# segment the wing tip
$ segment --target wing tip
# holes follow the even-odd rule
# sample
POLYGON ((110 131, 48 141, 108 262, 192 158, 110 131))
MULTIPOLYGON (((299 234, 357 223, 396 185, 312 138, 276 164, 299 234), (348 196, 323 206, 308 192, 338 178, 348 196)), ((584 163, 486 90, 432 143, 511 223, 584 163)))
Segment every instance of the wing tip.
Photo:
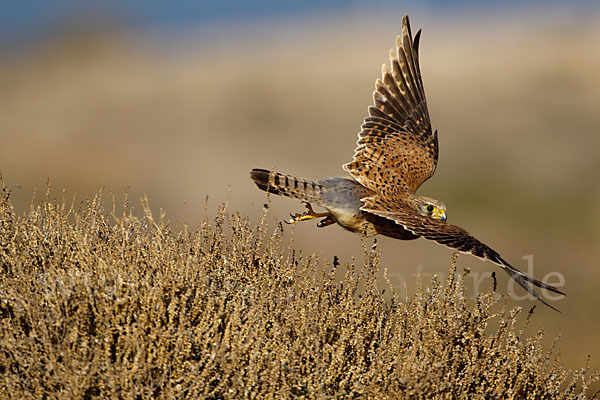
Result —
POLYGON ((402 23, 403 33, 405 28, 410 32, 410 19, 408 14, 405 14, 402 18, 402 23))
MULTIPOLYGON (((392 73, 391 72, 390 67, 385 63, 383 63, 382 66, 382 79, 385 79, 385 76, 392 73)), ((393 50, 390 50, 391 53, 393 53, 393 50)), ((379 78, 378 81, 380 80, 379 78)))
POLYGON ((416 52, 414 53, 418 53, 418 52, 420 41, 422 30, 423 29, 419 29, 416 34, 413 40, 413 50, 416 52))
POLYGON ((566 296, 566 294, 555 287, 551 285, 546 284, 533 278, 513 267, 509 263, 505 263, 509 265, 501 264, 503 270, 508 273, 510 277, 537 300, 548 307, 560 313, 560 310, 546 302, 533 288, 531 285, 534 285, 538 287, 543 290, 548 290, 552 292, 566 296))
POLYGON ((404 37, 408 37, 412 42, 412 35, 409 17, 408 14, 407 14, 402 17, 402 36, 404 37))

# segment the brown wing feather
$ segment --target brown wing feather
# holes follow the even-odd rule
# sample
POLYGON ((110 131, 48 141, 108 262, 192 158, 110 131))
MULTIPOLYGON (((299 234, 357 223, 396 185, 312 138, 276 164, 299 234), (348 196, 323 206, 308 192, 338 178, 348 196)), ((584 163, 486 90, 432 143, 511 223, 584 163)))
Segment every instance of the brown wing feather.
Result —
POLYGON ((500 266, 513 279, 528 292, 543 303, 551 308, 556 309, 543 300, 531 286, 533 285, 562 295, 566 295, 555 287, 532 278, 511 265, 500 256, 497 252, 474 237, 462 228, 433 218, 423 216, 408 208, 399 209, 397 205, 391 204, 387 201, 377 196, 373 196, 362 199, 364 204, 360 209, 392 220, 407 230, 416 235, 420 236, 464 253, 468 253, 480 258, 488 260, 500 266))
POLYGON ((369 107, 369 115, 362 125, 353 160, 343 166, 358 182, 388 198, 396 198, 401 196, 401 192, 415 192, 422 183, 434 174, 438 157, 437 131, 433 133, 425 99, 418 58, 420 30, 413 41, 408 16, 403 17, 402 37, 397 38, 397 52, 390 51, 390 66, 383 65, 382 79, 377 80, 374 95, 374 106, 369 107))

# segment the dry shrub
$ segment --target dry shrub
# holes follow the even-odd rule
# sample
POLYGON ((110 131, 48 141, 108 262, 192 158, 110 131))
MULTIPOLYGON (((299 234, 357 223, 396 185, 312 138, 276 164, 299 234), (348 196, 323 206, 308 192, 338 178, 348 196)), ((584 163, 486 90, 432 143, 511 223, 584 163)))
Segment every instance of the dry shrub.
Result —
POLYGON ((385 296, 376 284, 379 273, 377 249, 366 249, 364 265, 321 263, 316 255, 305 256, 295 251, 278 226, 271 230, 266 222, 267 210, 258 225, 222 207, 214 220, 204 220, 198 229, 172 228, 162 215, 156 219, 143 200, 144 217, 135 216, 126 201, 122 215, 104 209, 101 194, 74 207, 47 197, 21 216, 14 214, 8 190, 4 185, 0 205, 1 226, 0 233, 0 392, 3 398, 134 398, 205 398, 214 399, 267 398, 584 398, 588 385, 599 377, 595 370, 564 371, 555 348, 542 348, 542 332, 527 338, 514 310, 507 311, 494 300, 492 288, 475 301, 468 301, 463 284, 465 273, 455 273, 453 265, 445 285, 434 279, 425 290, 420 288, 411 300, 402 301, 391 287, 385 296), (345 268, 344 280, 336 279, 336 270, 345 268))

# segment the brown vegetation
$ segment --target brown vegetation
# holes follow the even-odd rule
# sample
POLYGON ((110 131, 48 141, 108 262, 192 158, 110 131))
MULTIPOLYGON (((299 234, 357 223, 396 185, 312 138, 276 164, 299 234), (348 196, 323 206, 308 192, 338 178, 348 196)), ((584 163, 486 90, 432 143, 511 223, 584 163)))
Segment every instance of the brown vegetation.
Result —
POLYGON ((365 261, 362 265, 321 262, 317 256, 300 254, 284 237, 282 226, 268 226, 266 210, 259 224, 222 207, 214 219, 205 219, 197 229, 171 226, 163 214, 157 219, 143 200, 144 217, 135 216, 126 200, 121 213, 105 210, 101 194, 74 207, 47 197, 21 216, 15 213, 5 186, 0 201, 0 393, 2 398, 294 398, 533 398, 584 398, 589 383, 598 379, 598 373, 585 368, 572 372, 563 370, 556 347, 543 348, 541 331, 528 336, 525 325, 517 321, 518 308, 510 310, 494 299, 492 288, 474 301, 467 300, 463 283, 466 272, 455 273, 454 261, 447 282, 430 281, 411 298, 402 301, 392 287, 381 290, 376 283, 379 273, 379 251, 364 245, 365 261), (340 269, 346 274, 340 282, 336 275, 340 269))

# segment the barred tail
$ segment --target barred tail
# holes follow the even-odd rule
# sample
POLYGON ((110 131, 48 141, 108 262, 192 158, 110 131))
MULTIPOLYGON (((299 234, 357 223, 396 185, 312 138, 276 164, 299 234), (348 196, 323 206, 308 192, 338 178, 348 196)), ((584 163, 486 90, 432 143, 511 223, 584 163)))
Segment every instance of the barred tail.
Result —
POLYGON ((279 173, 263 169, 253 169, 250 173, 250 177, 260 189, 274 194, 298 199, 317 204, 322 203, 322 194, 326 187, 318 182, 279 173))

